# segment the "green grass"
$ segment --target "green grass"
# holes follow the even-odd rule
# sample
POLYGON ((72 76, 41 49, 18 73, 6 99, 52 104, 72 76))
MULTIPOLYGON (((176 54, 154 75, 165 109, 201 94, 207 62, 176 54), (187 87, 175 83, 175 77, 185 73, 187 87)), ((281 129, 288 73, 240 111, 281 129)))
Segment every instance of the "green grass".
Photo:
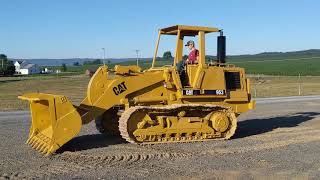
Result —
POLYGON ((237 61, 235 60, 229 62, 237 66, 245 68, 247 73, 250 74, 256 74, 277 75, 286 75, 290 76, 299 75, 311 75, 315 76, 320 75, 320 58, 316 58, 312 59, 299 59, 295 60, 291 59, 275 60, 271 60, 271 59, 263 61, 241 61, 239 60, 237 61))
MULTIPOLYGON (((279 75, 292 76, 303 75, 320 76, 320 51, 307 51, 284 53, 271 53, 265 54, 251 55, 229 56, 227 58, 227 63, 236 65, 237 66, 245 68, 248 74, 252 74, 279 75)), ((152 59, 140 61, 140 66, 144 69, 151 67, 152 59)), ((156 60, 156 66, 160 66, 172 64, 174 62, 171 60, 156 60)), ((137 63, 134 61, 126 61, 118 64, 125 65, 130 65, 137 63)), ((210 59, 216 59, 213 57, 207 57, 210 59)), ((110 64, 112 68, 115 64, 110 64)))
POLYGON ((86 72, 85 71, 88 69, 96 69, 103 64, 96 64, 94 65, 89 65, 73 66, 69 66, 67 67, 67 71, 70 72, 80 74, 78 73, 82 74, 86 72))

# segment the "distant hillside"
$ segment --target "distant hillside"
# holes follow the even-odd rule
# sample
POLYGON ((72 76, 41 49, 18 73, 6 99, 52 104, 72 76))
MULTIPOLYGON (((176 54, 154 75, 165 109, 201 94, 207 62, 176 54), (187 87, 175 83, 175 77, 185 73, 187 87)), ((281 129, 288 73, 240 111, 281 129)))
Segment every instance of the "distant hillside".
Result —
MULTIPOLYGON (((309 50, 298 51, 286 52, 265 52, 257 54, 249 55, 235 55, 227 56, 227 62, 234 63, 236 63, 256 61, 287 60, 303 59, 313 57, 320 57, 320 49, 311 49, 309 50)), ((28 61, 29 63, 33 63, 37 64, 41 66, 59 66, 63 63, 66 63, 68 65, 73 65, 74 62, 78 62, 82 65, 84 61, 92 61, 96 59, 94 58, 71 58, 67 59, 22 59, 28 61)), ((106 61, 110 60, 112 64, 120 63, 123 64, 127 64, 126 62, 133 65, 136 58, 110 58, 112 59, 107 59, 106 61)), ((153 58, 140 58, 141 62, 145 61, 149 61, 153 58)), ((216 59, 216 57, 214 56, 208 55, 207 58, 212 59, 216 59)))
MULTIPOLYGON (((29 63, 37 64, 41 66, 59 66, 63 63, 65 63, 67 65, 73 65, 73 63, 78 62, 81 64, 86 61, 93 61, 97 59, 95 58, 69 58, 65 59, 10 59, 13 60, 24 60, 28 62, 29 63)), ((111 62, 121 62, 131 60, 129 59, 106 59, 106 63, 109 60, 111 60, 111 62)))
MULTIPOLYGON (((313 49, 311 50, 300 51, 288 52, 266 52, 253 55, 236 55, 227 57, 227 63, 235 64, 236 66, 245 68, 246 72, 249 74, 256 74, 279 75, 297 76, 300 75, 307 75, 320 76, 320 50, 313 49)), ((147 68, 151 66, 151 60, 147 61, 140 61, 140 67, 147 68)), ((158 65, 162 66, 166 64, 172 64, 172 61, 157 61, 158 65)), ((126 62, 120 63, 126 65, 136 63, 133 61, 128 61, 126 62)), ((207 56, 207 59, 216 59, 216 56, 207 56)))
POLYGON ((320 49, 310 49, 308 50, 299 51, 283 52, 265 52, 257 54, 255 55, 260 56, 267 56, 282 55, 320 55, 320 49))

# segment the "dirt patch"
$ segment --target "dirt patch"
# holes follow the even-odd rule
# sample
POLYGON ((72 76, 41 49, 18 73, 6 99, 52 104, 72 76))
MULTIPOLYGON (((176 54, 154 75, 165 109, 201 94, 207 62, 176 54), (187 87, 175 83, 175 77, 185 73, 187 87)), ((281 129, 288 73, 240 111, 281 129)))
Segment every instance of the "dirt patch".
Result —
POLYGON ((189 143, 174 143, 143 146, 127 143, 117 137, 105 136, 98 133, 93 123, 83 127, 80 135, 68 143, 56 154, 50 157, 44 157, 23 143, 27 139, 30 120, 28 112, 9 112, 0 114, 0 149, 0 179, 122 179, 268 179, 272 178, 277 179, 310 179, 320 177, 320 159, 318 155, 320 148, 320 100, 310 102, 265 104, 259 105, 256 110, 241 115, 238 123, 239 127, 233 139, 225 141, 212 141, 189 143))

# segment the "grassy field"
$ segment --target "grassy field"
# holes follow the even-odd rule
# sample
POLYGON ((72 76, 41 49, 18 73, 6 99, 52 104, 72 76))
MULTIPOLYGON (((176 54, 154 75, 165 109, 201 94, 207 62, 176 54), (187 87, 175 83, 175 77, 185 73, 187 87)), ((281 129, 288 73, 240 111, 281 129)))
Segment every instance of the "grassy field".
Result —
MULTIPOLYGON (((65 75, 63 76, 44 76, 22 77, 0 77, 0 111, 17 110, 24 110, 28 108, 27 102, 17 99, 17 96, 29 92, 39 92, 57 94, 65 95, 77 106, 85 96, 87 85, 89 81, 89 77, 84 75, 75 75, 69 76, 65 75)), ((320 76, 304 76, 299 79, 298 77, 294 76, 251 76, 250 78, 252 82, 251 90, 254 97, 290 96, 296 96, 299 92, 299 81, 300 83, 301 95, 320 95, 320 76)))
POLYGON ((246 69, 247 73, 254 74, 278 75, 282 75, 293 76, 298 75, 300 74, 304 76, 306 75, 313 76, 320 75, 320 57, 309 57, 309 58, 275 59, 271 59, 263 61, 255 60, 250 61, 250 60, 243 61, 239 60, 234 60, 229 62, 237 66, 242 67, 246 69))
POLYGON ((254 76, 250 76, 251 84, 251 91, 253 97, 259 97, 294 96, 299 96, 299 88, 300 90, 300 95, 304 96, 307 95, 320 95, 320 76, 300 76, 300 80, 298 76, 254 76))
MULTIPOLYGON (((306 76, 320 76, 320 61, 320 57, 308 56, 304 56, 286 56, 285 57, 279 56, 268 56, 268 58, 264 57, 249 58, 245 56, 237 56, 237 58, 233 57, 228 59, 228 63, 233 64, 237 66, 245 68, 248 74, 257 74, 290 76, 295 76, 299 75, 306 76)), ((86 66, 68 67, 68 71, 79 74, 84 73, 86 69, 90 68, 95 69, 101 65, 84 65, 86 66)), ((141 60, 138 65, 144 69, 151 67, 152 61, 151 59, 149 60, 141 60)), ((160 60, 156 62, 156 66, 160 67, 164 65, 171 65, 173 62, 173 60, 160 60)), ((123 62, 116 63, 122 65, 136 65, 136 61, 127 61, 123 62)), ((117 64, 112 63, 108 65, 111 69, 117 64)))
POLYGON ((15 110, 20 110, 27 109, 28 105, 26 101, 21 101, 16 97, 24 93, 33 92, 39 92, 55 94, 66 95, 74 104, 79 104, 85 96, 87 85, 89 81, 89 77, 84 75, 74 75, 72 76, 45 76, 23 77, 14 77, 0 78, 0 101, 1 99, 0 107, 0 111, 15 110))

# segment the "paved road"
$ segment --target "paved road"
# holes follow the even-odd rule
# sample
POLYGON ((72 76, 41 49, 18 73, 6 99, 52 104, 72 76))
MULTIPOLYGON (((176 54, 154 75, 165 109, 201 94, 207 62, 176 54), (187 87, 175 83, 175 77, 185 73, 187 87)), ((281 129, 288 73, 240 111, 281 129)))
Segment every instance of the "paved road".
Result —
POLYGON ((73 178, 100 179, 183 179, 187 178, 202 179, 259 179, 263 178, 284 179, 318 179, 320 175, 320 101, 319 96, 308 97, 286 97, 280 98, 257 99, 257 109, 241 115, 239 119, 238 129, 233 139, 226 141, 213 141, 193 143, 181 143, 146 146, 141 146, 125 143, 120 137, 110 137, 97 133, 93 123, 83 127, 81 134, 64 146, 60 152, 49 158, 43 157, 23 143, 27 138, 30 119, 28 112, 0 112, 0 179, 42 178, 68 179, 73 178))
POLYGON ((320 96, 316 95, 312 95, 314 96, 297 96, 281 97, 264 98, 256 98, 257 104, 276 103, 281 103, 296 102, 311 101, 316 100, 320 100, 320 96))

